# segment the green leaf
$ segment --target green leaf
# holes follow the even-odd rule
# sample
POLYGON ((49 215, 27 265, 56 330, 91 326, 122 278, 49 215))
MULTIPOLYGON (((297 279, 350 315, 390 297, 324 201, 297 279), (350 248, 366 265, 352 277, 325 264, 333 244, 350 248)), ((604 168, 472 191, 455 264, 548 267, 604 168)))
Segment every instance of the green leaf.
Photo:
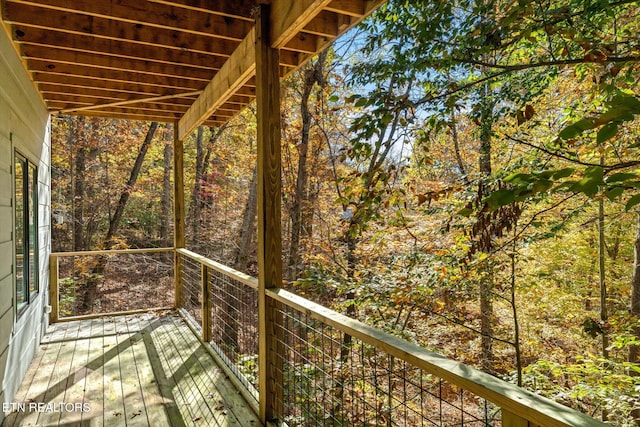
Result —
POLYGON ((339 100, 339 96, 337 95, 333 95, 328 98, 328 101, 334 103, 338 101, 339 100))
POLYGON ((531 181, 531 176, 530 174, 520 173, 515 173, 505 177, 503 181, 513 183, 515 184, 525 182, 527 183, 531 181))
POLYGON ((566 140, 575 138, 580 135, 583 131, 593 129, 595 125, 593 119, 582 119, 577 122, 564 128, 559 134, 559 137, 566 140))
POLYGON ((583 193, 589 197, 594 196, 598 191, 599 186, 598 182, 588 178, 586 178, 576 183, 569 188, 571 191, 583 193))
POLYGON ((361 98, 358 98, 354 105, 356 107, 363 107, 367 105, 368 101, 368 99, 363 97, 359 97, 361 98))
POLYGON ((577 137, 580 133, 579 129, 573 125, 571 125, 566 127, 559 133, 559 137, 565 140, 573 139, 573 138, 577 137))
POLYGON ((565 181, 556 186, 553 191, 555 192, 564 190, 575 191, 573 188, 578 184, 576 181, 565 181))
POLYGON ((629 95, 621 95, 614 98, 611 103, 614 105, 625 108, 629 111, 634 114, 640 114, 640 101, 635 96, 629 95))
POLYGON ((605 125, 598 131, 596 140, 597 144, 601 144, 610 139, 614 137, 618 132, 618 125, 616 122, 612 122, 605 125))
POLYGON ((639 194, 631 197, 627 202, 626 207, 625 205, 625 210, 628 211, 632 208, 640 203, 640 194, 639 194))
POLYGON ((534 183, 531 189, 534 193, 539 193, 546 192, 548 189, 552 187, 553 183, 552 181, 548 180, 539 180, 534 183))
POLYGON ((570 168, 565 168, 563 169, 557 170, 553 175, 554 180, 555 179, 560 179, 568 177, 572 175, 575 170, 576 169, 570 168))
POLYGON ((604 192, 604 195, 611 201, 615 200, 617 198, 623 194, 624 190, 622 187, 614 187, 604 192))
POLYGON ((473 212, 474 211, 470 208, 461 208, 457 213, 462 216, 467 217, 469 217, 473 212))
POLYGON ((515 190, 510 190, 503 189, 492 192, 487 198, 486 201, 491 207, 496 208, 501 206, 505 206, 514 201, 515 197, 515 190))
POLYGON ((638 174, 621 172, 620 173, 616 173, 611 175, 606 178, 606 182, 609 183, 628 181, 626 180, 637 178, 638 174))
POLYGON ((599 184, 603 184, 604 171, 602 167, 600 166, 592 166, 587 168, 586 168, 584 172, 584 177, 599 184))

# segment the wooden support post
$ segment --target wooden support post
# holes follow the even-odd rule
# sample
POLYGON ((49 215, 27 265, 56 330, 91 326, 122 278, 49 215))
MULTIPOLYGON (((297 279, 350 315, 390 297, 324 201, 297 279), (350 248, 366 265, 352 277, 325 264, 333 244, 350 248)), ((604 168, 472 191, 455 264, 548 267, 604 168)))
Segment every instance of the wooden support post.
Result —
POLYGON ((49 268, 50 272, 49 279, 49 303, 51 307, 50 319, 50 323, 54 323, 58 321, 59 317, 59 261, 57 256, 51 255, 49 259, 49 268))
POLYGON ((533 425, 529 423, 529 421, 508 411, 503 409, 502 412, 502 427, 538 427, 537 425, 533 425))
POLYGON ((211 310, 209 296, 209 269, 205 264, 201 264, 201 281, 202 303, 202 311, 201 315, 202 321, 202 335, 203 341, 208 342, 211 340, 211 310))
MULTIPOLYGON (((173 130, 174 134, 173 164, 174 180, 174 249, 185 248, 185 220, 184 197, 183 157, 183 142, 178 136, 178 122, 175 122, 173 130)), ((174 252, 175 307, 180 308, 182 301, 182 268, 180 255, 176 252, 174 252)))
POLYGON ((265 425, 283 413, 280 407, 282 402, 281 379, 282 368, 277 366, 277 350, 279 346, 277 341, 278 318, 275 300, 267 297, 266 289, 280 287, 282 279, 281 204, 280 88, 279 81, 279 52, 271 47, 270 38, 270 5, 260 3, 256 20, 256 88, 257 120, 258 236, 258 268, 259 272, 258 305, 259 327, 259 417, 265 425))

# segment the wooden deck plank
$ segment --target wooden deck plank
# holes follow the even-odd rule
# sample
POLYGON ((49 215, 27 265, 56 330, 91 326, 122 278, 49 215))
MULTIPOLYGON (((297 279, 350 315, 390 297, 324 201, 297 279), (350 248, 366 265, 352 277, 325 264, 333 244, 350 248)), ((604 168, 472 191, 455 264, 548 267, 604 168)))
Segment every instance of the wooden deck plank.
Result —
POLYGON ((154 339, 157 335, 156 329, 162 325, 160 319, 156 319, 152 325, 150 325, 142 331, 143 341, 145 345, 145 349, 149 358, 150 366, 153 371, 158 387, 164 403, 164 407, 169 421, 169 425, 180 427, 186 426, 182 415, 174 394, 175 382, 167 377, 163 363, 163 356, 161 356, 161 350, 158 348, 160 343, 154 339))
MULTIPOLYGON (((19 403, 26 403, 28 399, 28 393, 38 377, 46 368, 42 363, 47 350, 52 351, 53 349, 49 350, 48 345, 41 345, 34 358, 25 375, 25 379, 14 397, 14 402, 19 403)), ((16 410, 8 414, 2 424, 3 427, 12 427, 15 425, 19 425, 18 419, 24 416, 24 412, 16 410)))
POLYGON ((123 398, 123 392, 118 355, 117 320, 114 318, 107 318, 104 320, 103 351, 104 376, 103 395, 103 418, 105 426, 126 426, 125 414, 123 398))
POLYGON ((171 390, 181 415, 188 425, 194 424, 203 417, 196 412, 194 412, 188 395, 188 390, 185 386, 181 373, 179 372, 181 365, 180 356, 172 345, 167 321, 162 318, 158 327, 152 331, 152 337, 159 351, 160 360, 162 364, 163 370, 171 387, 171 390))
POLYGON ((136 360, 131 346, 135 340, 140 338, 129 332, 129 323, 130 317, 123 317, 121 322, 117 324, 118 330, 117 338, 119 349, 118 353, 120 369, 121 381, 123 389, 123 398, 124 414, 127 426, 139 426, 144 427, 149 425, 147 422, 147 413, 136 366, 136 360))
POLYGON ((71 324, 67 323, 55 323, 50 325, 46 332, 46 333, 41 342, 42 344, 46 344, 46 343, 59 341, 64 338, 65 333, 67 328, 71 324))
POLYGON ((213 410, 227 416, 227 424, 220 424, 225 425, 253 426, 260 424, 258 418, 238 391, 220 368, 216 365, 211 356, 204 348, 202 344, 182 319, 172 317, 179 339, 183 340, 185 348, 196 348, 194 354, 197 358, 198 364, 194 365, 190 371, 196 382, 202 395, 208 397, 210 401, 214 403, 213 410))
POLYGON ((82 413, 81 409, 84 397, 85 384, 87 373, 87 366, 89 355, 91 326, 90 323, 82 322, 78 326, 74 350, 70 364, 70 368, 63 397, 61 401, 65 404, 65 409, 60 413, 59 424, 78 424, 82 418, 82 413), (67 404, 73 404, 73 409, 69 410, 67 404))
MULTIPOLYGON (((77 337, 80 324, 75 322, 67 326, 64 336, 61 341, 59 351, 53 368, 53 372, 43 396, 43 402, 48 403, 59 404, 64 403, 64 397, 67 387, 67 382, 71 373, 73 355, 75 351, 77 337)), ((45 411, 38 414, 37 425, 55 425, 59 423, 61 413, 53 411, 45 411)))
POLYGON ((87 375, 83 399, 83 403, 89 407, 87 412, 83 412, 81 420, 84 424, 88 423, 92 426, 103 426, 103 396, 104 376, 103 355, 104 351, 103 334, 103 318, 97 318, 87 321, 90 324, 91 338, 89 345, 87 369, 87 375))
POLYGON ((100 318, 60 323, 49 329, 46 338, 29 370, 30 374, 17 393, 26 402, 87 404, 89 412, 21 413, 10 414, 3 427, 15 427, 25 425, 67 426, 71 425, 94 426, 193 426, 259 426, 257 419, 248 406, 229 382, 200 342, 180 317, 172 311, 159 317, 157 314, 141 314, 108 318, 100 318))
MULTIPOLYGON (((180 377, 178 384, 190 405, 195 421, 208 420, 208 425, 226 426, 239 425, 237 419, 226 411, 224 403, 214 387, 208 387, 202 383, 206 381, 202 375, 202 368, 197 357, 198 350, 202 350, 200 341, 196 340, 190 343, 182 338, 180 333, 175 326, 177 321, 182 321, 177 316, 165 317, 165 323, 170 343, 168 348, 173 352, 171 360, 181 364, 174 374, 180 377)), ((211 365, 210 369, 218 369, 216 365, 211 365)))
POLYGON ((146 423, 150 426, 156 426, 171 425, 168 417, 163 405, 168 402, 164 399, 153 371, 150 358, 145 346, 144 335, 149 333, 144 329, 153 327, 152 323, 144 316, 134 316, 128 323, 129 333, 132 334, 132 343, 131 347, 145 409, 146 423))
MULTIPOLYGON (((44 396, 48 387, 52 373, 52 368, 55 364, 56 360, 61 349, 61 342, 54 343, 50 342, 47 346, 41 362, 43 369, 38 370, 35 374, 26 394, 25 402, 30 403, 39 403, 44 402, 44 396)), ((26 425, 34 425, 37 421, 38 413, 29 410, 18 413, 14 424, 15 426, 26 425)))

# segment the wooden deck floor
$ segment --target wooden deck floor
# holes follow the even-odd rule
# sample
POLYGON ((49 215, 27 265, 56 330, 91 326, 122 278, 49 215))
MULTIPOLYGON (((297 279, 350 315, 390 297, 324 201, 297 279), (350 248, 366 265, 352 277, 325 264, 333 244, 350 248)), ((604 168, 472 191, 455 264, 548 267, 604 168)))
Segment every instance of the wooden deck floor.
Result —
POLYGON ((181 318, 173 312, 161 315, 147 314, 58 323, 51 326, 16 396, 16 410, 5 419, 3 427, 35 425, 44 426, 241 426, 259 426, 260 422, 250 408, 181 318))

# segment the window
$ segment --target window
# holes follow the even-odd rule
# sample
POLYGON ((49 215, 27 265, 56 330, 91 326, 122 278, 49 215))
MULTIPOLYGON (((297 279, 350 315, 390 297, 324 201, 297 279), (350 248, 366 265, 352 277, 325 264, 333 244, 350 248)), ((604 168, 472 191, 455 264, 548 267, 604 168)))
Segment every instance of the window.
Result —
POLYGON ((16 152, 14 165, 15 177, 15 234, 16 306, 19 314, 23 311, 38 292, 37 225, 37 167, 16 152))

